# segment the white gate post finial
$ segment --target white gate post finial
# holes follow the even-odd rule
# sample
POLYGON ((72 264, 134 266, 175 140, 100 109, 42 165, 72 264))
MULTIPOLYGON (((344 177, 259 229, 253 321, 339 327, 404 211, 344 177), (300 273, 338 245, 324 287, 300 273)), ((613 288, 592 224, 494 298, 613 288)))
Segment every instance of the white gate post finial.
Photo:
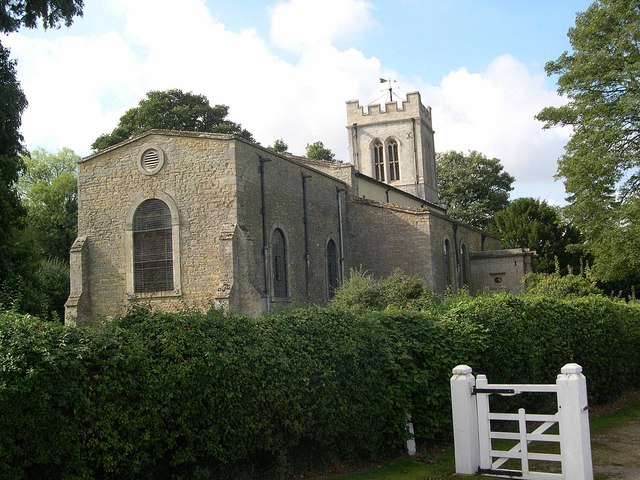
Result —
POLYGON ((593 475, 587 398, 586 379, 582 372, 582 367, 574 363, 564 365, 556 381, 558 387, 559 425, 561 437, 561 449, 563 472, 566 480, 593 480, 593 475))
POLYGON ((455 459, 456 473, 471 475, 476 474, 479 464, 479 453, 478 422, 476 400, 473 390, 475 382, 471 367, 464 365, 458 365, 453 370, 453 375, 450 380, 452 405, 455 459))

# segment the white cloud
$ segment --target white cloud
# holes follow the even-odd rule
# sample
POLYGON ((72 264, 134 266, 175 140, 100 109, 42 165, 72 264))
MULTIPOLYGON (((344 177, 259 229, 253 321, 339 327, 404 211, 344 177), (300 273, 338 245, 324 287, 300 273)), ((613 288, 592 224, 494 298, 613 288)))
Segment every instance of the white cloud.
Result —
MULTIPOLYGON (((361 97, 363 86, 379 75, 380 63, 353 49, 339 50, 326 41, 302 52, 294 65, 273 53, 270 45, 253 30, 229 31, 207 9, 202 0, 183 0, 179 8, 167 0, 139 0, 109 3, 109 13, 116 22, 104 33, 93 36, 73 36, 73 29, 52 35, 31 36, 18 33, 9 37, 13 56, 19 60, 18 74, 30 104, 23 118, 23 132, 28 148, 39 146, 51 149, 67 146, 84 155, 89 153, 89 146, 97 136, 113 129, 124 111, 135 106, 148 90, 175 88, 205 94, 212 104, 222 103, 230 106, 230 117, 253 133, 257 140, 266 145, 284 137, 292 152, 302 154, 306 144, 320 139, 342 158, 346 158, 345 99, 361 97)), ((349 24, 349 11, 354 24, 365 7, 364 2, 354 1, 345 8, 337 8, 341 22, 334 35, 349 24)))
POLYGON ((68 146, 84 156, 97 136, 114 128, 120 116, 153 89, 177 88, 207 95, 211 103, 230 105, 230 118, 246 127, 265 146, 282 137, 294 153, 303 155, 306 144, 320 139, 342 159, 347 159, 345 101, 358 98, 363 105, 378 97, 385 101, 383 87, 376 83, 379 77, 398 79, 400 97, 408 91, 421 90, 424 104, 432 105, 437 151, 474 149, 501 159, 507 171, 516 176, 517 195, 539 196, 559 203, 563 197, 561 184, 549 185, 568 133, 560 128, 544 132, 533 116, 545 106, 559 104, 560 98, 545 88, 544 74, 531 71, 511 56, 500 56, 482 72, 469 73, 464 67, 448 74, 436 87, 404 78, 354 48, 340 49, 334 44, 348 35, 373 26, 372 7, 363 0, 292 0, 277 4, 271 11, 273 43, 298 53, 293 63, 279 56, 267 39, 261 38, 255 30, 229 31, 207 8, 203 0, 183 0, 177 9, 174 0, 147 0, 103 2, 88 0, 87 15, 95 19, 102 7, 112 24, 100 26, 96 34, 81 34, 74 28, 37 35, 19 32, 5 39, 18 63, 18 75, 30 104, 23 117, 23 132, 28 149, 41 146, 50 150, 68 146))
POLYGON ((372 7, 366 0, 289 0, 280 2, 270 10, 271 28, 270 36, 273 43, 277 46, 284 49, 299 52, 319 44, 332 43, 339 39, 351 37, 375 25, 375 21, 371 13, 372 7))
POLYGON ((423 99, 432 105, 437 151, 458 150, 477 150, 491 157, 499 157, 508 172, 516 177, 516 188, 511 197, 523 196, 544 197, 551 195, 553 201, 560 202, 563 197, 563 188, 560 183, 552 184, 551 180, 555 174, 557 161, 569 136, 569 129, 542 130, 542 124, 533 118, 544 106, 559 105, 562 101, 555 93, 546 89, 544 72, 532 73, 525 65, 507 54, 496 58, 482 73, 471 73, 461 68, 446 75, 438 86, 427 86, 423 88, 423 99))

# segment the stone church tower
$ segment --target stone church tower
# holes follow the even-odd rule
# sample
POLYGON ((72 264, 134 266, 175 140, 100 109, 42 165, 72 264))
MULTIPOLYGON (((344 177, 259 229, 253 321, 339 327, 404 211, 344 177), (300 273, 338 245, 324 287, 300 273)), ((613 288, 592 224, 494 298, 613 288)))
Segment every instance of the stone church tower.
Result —
POLYGON ((363 174, 432 203, 438 203, 434 141, 434 131, 432 127, 431 110, 422 104, 419 92, 407 93, 407 100, 402 102, 402 109, 394 102, 387 102, 383 112, 378 104, 363 108, 356 100, 347 102, 347 118, 349 133, 349 154, 354 167, 363 174))

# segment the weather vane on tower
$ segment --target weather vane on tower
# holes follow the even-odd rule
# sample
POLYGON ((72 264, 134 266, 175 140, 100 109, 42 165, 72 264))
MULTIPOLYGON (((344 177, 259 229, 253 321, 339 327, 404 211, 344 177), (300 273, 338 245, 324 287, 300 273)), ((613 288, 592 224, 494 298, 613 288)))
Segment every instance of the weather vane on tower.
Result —
POLYGON ((380 83, 389 83, 389 89, 388 87, 390 102, 393 102, 393 94, 392 83, 394 83, 397 81, 390 78, 388 79, 380 78, 380 83))

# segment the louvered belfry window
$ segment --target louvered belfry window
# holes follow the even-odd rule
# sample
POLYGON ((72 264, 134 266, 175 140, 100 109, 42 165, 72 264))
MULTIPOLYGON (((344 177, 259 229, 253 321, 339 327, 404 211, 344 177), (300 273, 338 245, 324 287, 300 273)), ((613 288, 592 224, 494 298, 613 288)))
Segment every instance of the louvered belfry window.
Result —
POLYGON ((383 153, 384 149, 382 144, 380 141, 376 141, 373 146, 374 165, 375 179, 384 182, 385 180, 385 167, 383 153))
POLYGON ((168 291, 173 290, 173 259, 171 213, 168 207, 161 199, 148 199, 139 205, 135 212, 133 219, 133 239, 134 289, 135 293, 168 291))
POLYGON ((399 180, 400 178, 399 162, 398 151, 398 143, 394 140, 390 140, 387 146, 388 153, 389 171, 389 180, 392 181, 399 180))

